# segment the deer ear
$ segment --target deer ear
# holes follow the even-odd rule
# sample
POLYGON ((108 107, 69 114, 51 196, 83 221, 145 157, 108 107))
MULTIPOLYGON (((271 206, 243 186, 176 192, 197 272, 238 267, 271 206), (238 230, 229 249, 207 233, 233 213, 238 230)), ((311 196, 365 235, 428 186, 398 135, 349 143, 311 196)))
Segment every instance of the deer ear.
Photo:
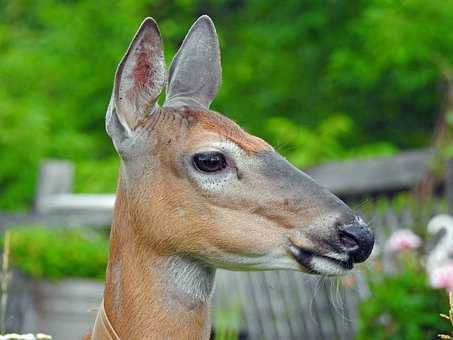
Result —
POLYGON ((114 82, 114 88, 111 101, 107 115, 106 120, 107 131, 112 137, 119 132, 128 135, 136 127, 138 122, 147 115, 152 114, 157 106, 157 100, 165 84, 165 71, 163 51, 163 44, 157 24, 152 18, 146 18, 141 25, 134 37, 126 53, 122 59, 117 69, 114 82))
POLYGON ((193 25, 186 36, 179 50, 173 60, 169 72, 169 77, 166 94, 166 106, 183 104, 195 105, 208 108, 218 91, 221 81, 221 75, 220 52, 218 39, 214 25, 212 21, 208 16, 204 15, 199 18, 193 25))

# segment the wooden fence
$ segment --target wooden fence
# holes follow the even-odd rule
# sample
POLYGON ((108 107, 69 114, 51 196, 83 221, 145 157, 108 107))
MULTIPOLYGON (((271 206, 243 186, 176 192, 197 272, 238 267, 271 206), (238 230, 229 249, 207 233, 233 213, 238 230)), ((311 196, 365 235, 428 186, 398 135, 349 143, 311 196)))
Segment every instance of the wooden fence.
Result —
MULTIPOLYGON (((247 339, 348 339, 352 338, 356 329, 357 305, 360 300, 367 295, 367 285, 359 267, 352 276, 341 279, 322 278, 294 272, 283 271, 267 272, 231 272, 219 270, 217 274, 214 302, 214 320, 219 329, 225 329, 242 334, 247 339)), ((18 224, 75 225, 101 226, 110 224, 114 199, 114 195, 88 195, 71 193, 72 188, 73 168, 68 162, 52 161, 44 164, 41 170, 40 183, 36 199, 34 212, 26 215, 16 215, 0 214, 0 223, 3 228, 11 227, 18 224)), ((383 203, 381 208, 370 202, 361 207, 365 215, 371 222, 376 235, 376 244, 381 247, 390 232, 400 228, 423 227, 434 214, 447 211, 447 206, 437 203, 416 214, 407 206, 397 210, 392 203, 383 203)), ((399 157, 400 166, 385 167, 385 174, 375 183, 372 192, 384 187, 386 191, 406 189, 420 178, 429 161, 429 154, 425 151, 416 155, 412 154, 406 157, 399 157), (391 180, 396 187, 383 183, 385 176, 391 176, 391 180), (412 174, 395 175, 396 172, 412 171, 412 174), (390 167, 394 173, 389 173, 390 167)), ((332 189, 338 194, 366 194, 366 188, 343 178, 343 183, 352 183, 349 188, 337 186, 324 167, 320 170, 312 169, 311 176, 329 178, 337 187, 332 189)), ((351 167, 343 164, 344 172, 351 167)), ((365 166, 372 166, 368 162, 365 166)))

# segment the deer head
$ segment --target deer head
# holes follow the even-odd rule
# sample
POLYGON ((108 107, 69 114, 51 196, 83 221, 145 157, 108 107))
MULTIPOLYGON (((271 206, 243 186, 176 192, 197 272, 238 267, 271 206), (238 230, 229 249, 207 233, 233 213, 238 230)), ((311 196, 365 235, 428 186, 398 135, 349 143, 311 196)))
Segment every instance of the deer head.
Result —
POLYGON ((120 180, 126 193, 128 219, 135 235, 142 247, 162 256, 179 255, 207 266, 236 270, 258 270, 287 269, 327 275, 341 274, 368 257, 374 244, 373 236, 365 222, 340 200, 282 157, 265 141, 246 132, 226 117, 208 108, 220 88, 221 74, 219 43, 213 23, 207 16, 202 16, 193 25, 172 62, 167 77, 164 63, 163 44, 157 24, 150 17, 144 21, 132 41, 116 72, 114 88, 106 120, 106 128, 122 161, 120 180), (162 106, 158 106, 158 98, 166 84, 166 97, 162 106))

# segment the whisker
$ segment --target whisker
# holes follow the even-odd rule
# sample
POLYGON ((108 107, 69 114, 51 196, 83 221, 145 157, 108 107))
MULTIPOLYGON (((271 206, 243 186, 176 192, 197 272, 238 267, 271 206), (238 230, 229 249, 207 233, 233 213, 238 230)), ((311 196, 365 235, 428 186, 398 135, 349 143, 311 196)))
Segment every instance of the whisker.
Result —
POLYGON ((357 211, 355 210, 359 210, 361 209, 366 205, 370 204, 371 202, 370 198, 367 198, 365 199, 361 202, 356 205, 358 206, 354 206, 353 209, 353 210, 357 211))
POLYGON ((343 321, 352 322, 352 320, 347 314, 347 310, 345 302, 343 299, 342 289, 344 293, 345 287, 343 287, 343 286, 340 278, 336 278, 336 292, 340 306, 334 306, 335 310, 339 316, 340 316, 343 321))
POLYGON ((340 282, 339 278, 335 278, 335 279, 330 281, 331 285, 331 289, 334 289, 335 296, 334 294, 333 299, 333 305, 336 311, 340 312, 341 311, 340 315, 344 316, 344 305, 342 297, 340 291, 340 282))
MULTIPOLYGON (((314 281, 314 286, 312 285, 313 290, 313 294, 310 301, 309 306, 309 311, 311 319, 315 324, 319 325, 319 323, 317 319, 314 315, 314 307, 315 299, 319 291, 319 286, 321 277, 316 277, 316 279, 312 281, 314 281)), ((316 310, 316 314, 318 314, 317 312, 316 310)))

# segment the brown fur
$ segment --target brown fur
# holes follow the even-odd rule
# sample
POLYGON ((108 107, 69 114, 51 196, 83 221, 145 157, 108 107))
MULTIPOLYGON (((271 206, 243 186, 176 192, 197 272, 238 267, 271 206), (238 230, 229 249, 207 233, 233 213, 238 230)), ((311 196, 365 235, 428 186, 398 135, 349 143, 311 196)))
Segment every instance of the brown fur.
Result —
POLYGON ((272 149, 272 147, 263 140, 246 132, 235 123, 229 119, 214 111, 202 110, 194 110, 187 107, 182 114, 193 119, 194 121, 198 123, 205 129, 216 133, 229 139, 241 147, 245 151, 249 153, 256 153, 272 149))
POLYGON ((231 120, 220 114, 211 110, 196 109, 187 107, 180 108, 182 109, 166 108, 162 108, 160 113, 149 116, 139 123, 138 127, 145 127, 152 128, 164 117, 177 115, 184 119, 186 126, 192 127, 195 125, 199 125, 203 130, 213 132, 230 140, 238 145, 245 151, 250 154, 273 150, 271 146, 262 139, 248 133, 231 120))
MULTIPOLYGON (((175 303, 167 306, 168 293, 162 283, 159 270, 163 264, 163 259, 151 249, 141 240, 137 239, 138 228, 144 228, 150 226, 131 226, 126 209, 132 209, 128 204, 127 195, 121 183, 119 187, 111 236, 111 244, 104 303, 107 316, 121 339, 200 339, 209 337, 209 331, 208 305, 190 303, 182 297, 175 303), (118 279, 113 273, 115 265, 121 267, 121 275, 118 279)), ((172 296, 171 301, 175 301, 172 296)))

